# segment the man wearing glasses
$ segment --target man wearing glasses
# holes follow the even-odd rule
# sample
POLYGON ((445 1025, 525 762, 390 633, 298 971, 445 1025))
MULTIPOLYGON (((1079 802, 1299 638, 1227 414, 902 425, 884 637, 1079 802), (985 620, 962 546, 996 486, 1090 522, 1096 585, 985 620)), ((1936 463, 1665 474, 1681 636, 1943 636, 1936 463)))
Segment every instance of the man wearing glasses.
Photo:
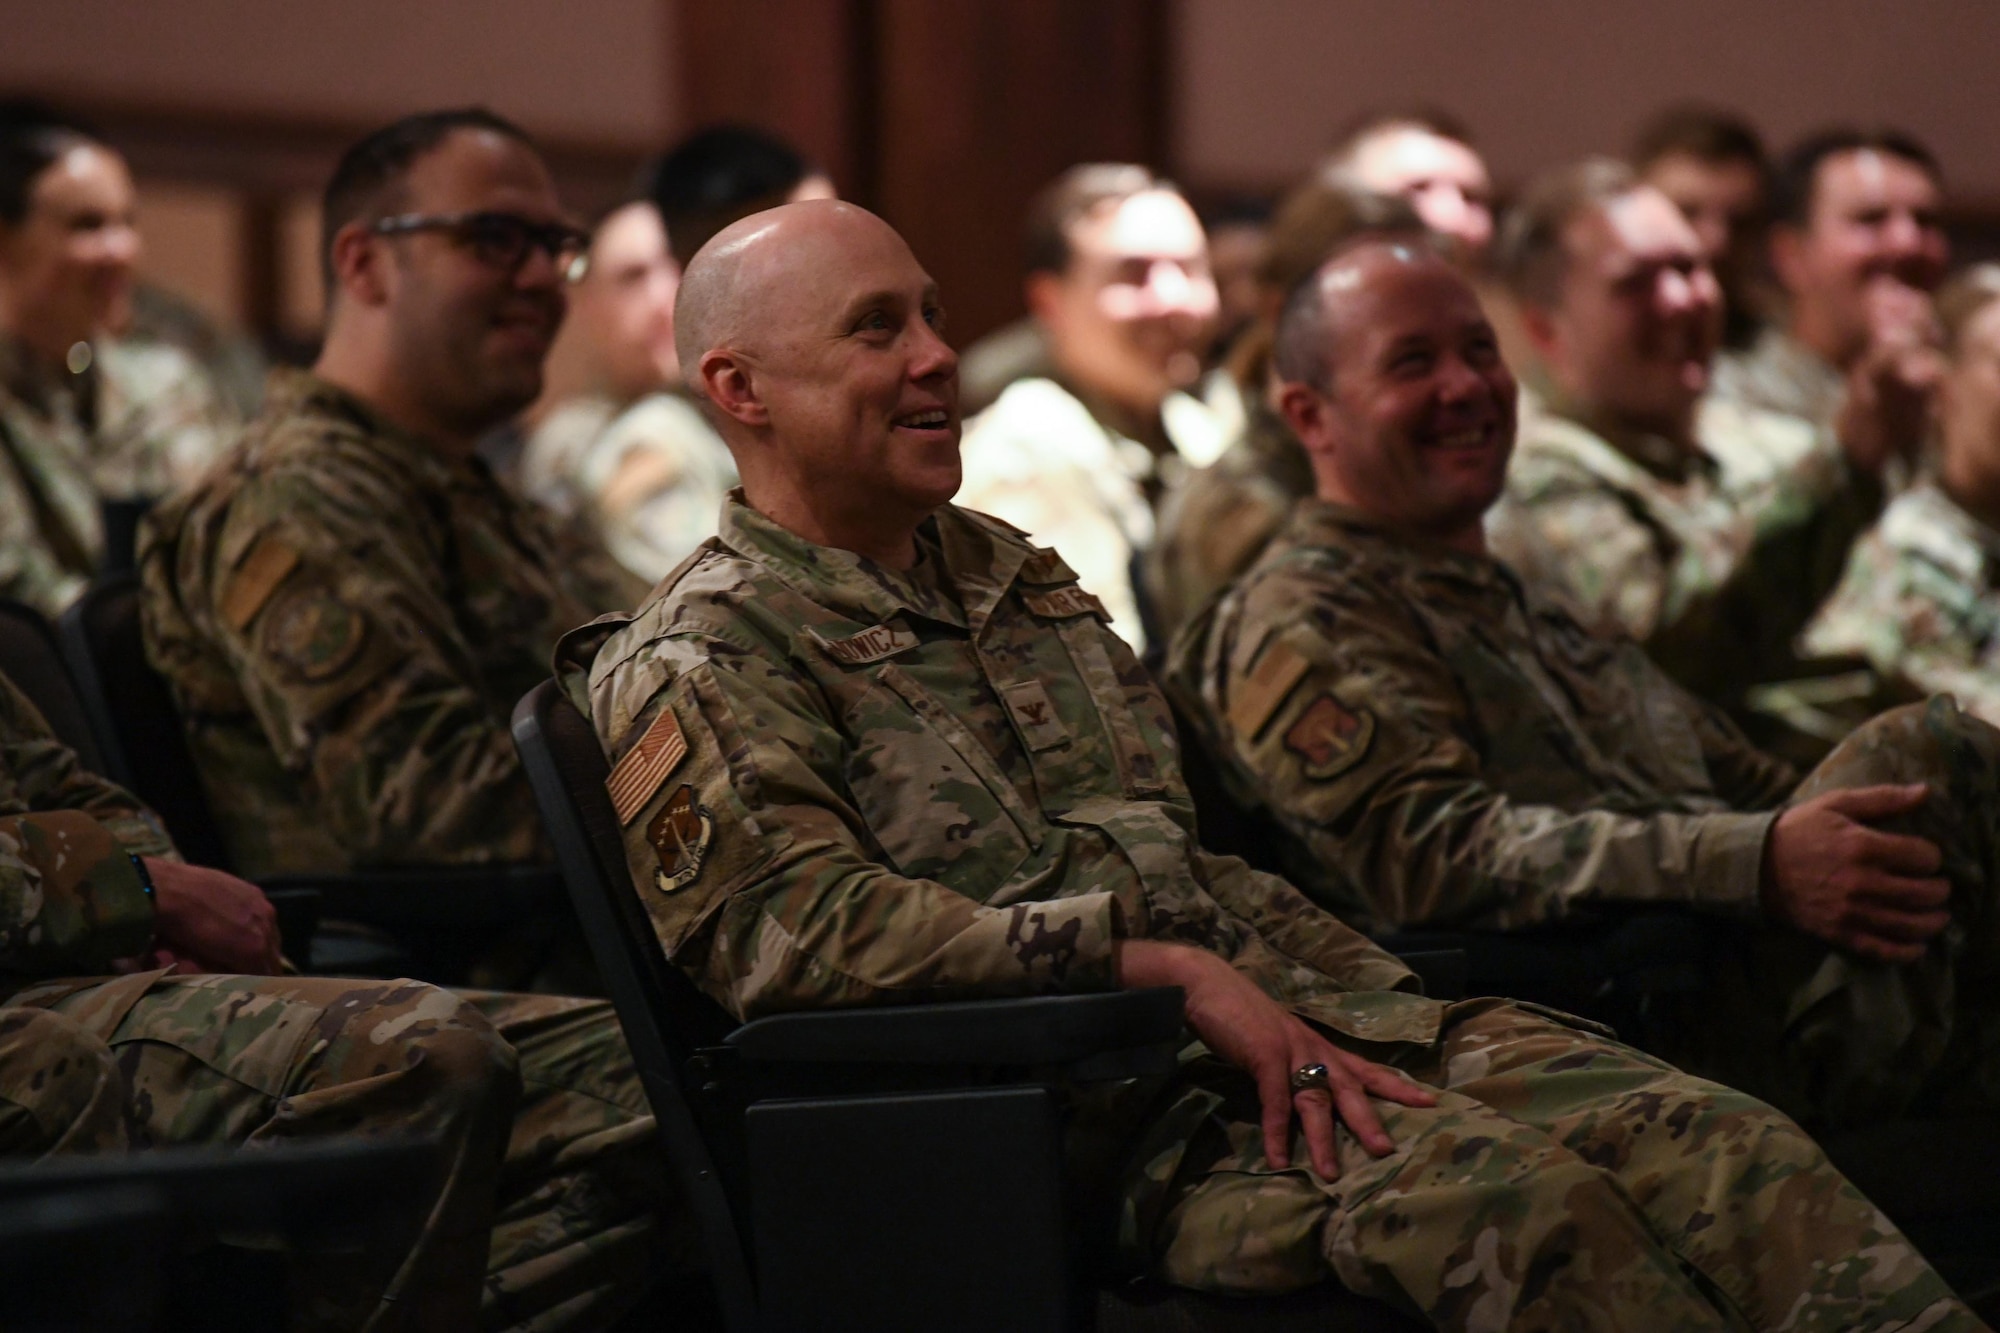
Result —
POLYGON ((599 553, 576 548, 500 485, 474 453, 474 441, 538 396, 544 359, 565 311, 564 285, 579 271, 588 238, 566 220, 545 165, 521 130, 481 109, 413 115, 366 137, 345 154, 325 192, 323 264, 329 303, 324 348, 311 372, 279 371, 243 444, 196 487, 154 513, 140 542, 147 654, 171 682, 207 790, 240 872, 251 875, 381 865, 545 859, 547 848, 506 727, 513 703, 546 673, 556 636, 606 610, 635 604, 644 589, 599 553))

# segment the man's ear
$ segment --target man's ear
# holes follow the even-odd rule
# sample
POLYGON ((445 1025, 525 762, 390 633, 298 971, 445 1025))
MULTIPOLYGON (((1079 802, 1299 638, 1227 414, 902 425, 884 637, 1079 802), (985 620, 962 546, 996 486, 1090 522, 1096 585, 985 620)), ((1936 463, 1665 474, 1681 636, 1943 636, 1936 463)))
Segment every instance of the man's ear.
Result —
POLYGON ((756 382, 750 368, 736 351, 726 348, 712 348, 703 355, 696 367, 696 380, 704 394, 717 410, 745 425, 762 427, 769 424, 770 415, 758 392, 756 382))
POLYGON ((1060 275, 1046 271, 1037 271, 1029 275, 1025 283, 1024 294, 1027 307, 1032 317, 1044 327, 1052 327, 1059 322, 1063 279, 1060 275))
POLYGON ((330 249, 337 290, 344 298, 365 306, 380 306, 388 300, 387 249, 363 222, 355 221, 343 226, 336 234, 330 249))
POLYGON ((1311 385, 1296 381, 1282 381, 1276 387, 1271 398, 1272 403, 1295 437, 1308 452, 1316 454, 1330 451, 1332 444, 1330 405, 1326 397, 1311 385))
POLYGON ((1517 299, 1516 304, 1522 330, 1537 357, 1545 364, 1552 364, 1558 359, 1560 334, 1552 306, 1536 301, 1517 299))
POLYGON ((1804 265, 1805 233, 1803 229, 1789 224, 1776 224, 1771 227, 1767 242, 1768 254, 1772 272, 1787 293, 1797 293, 1805 283, 1804 265))

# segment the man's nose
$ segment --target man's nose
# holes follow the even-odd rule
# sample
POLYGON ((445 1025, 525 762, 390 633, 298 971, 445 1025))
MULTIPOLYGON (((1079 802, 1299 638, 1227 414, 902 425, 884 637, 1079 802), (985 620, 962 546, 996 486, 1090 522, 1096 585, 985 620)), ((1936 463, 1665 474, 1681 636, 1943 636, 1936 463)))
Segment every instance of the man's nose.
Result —
POLYGON ((931 325, 920 321, 917 326, 920 331, 911 366, 911 378, 922 379, 954 375, 958 365, 958 354, 931 325))
POLYGON ((1883 238, 1885 247, 1898 255, 1908 255, 1922 252, 1927 246, 1929 238, 1926 227, 1914 214, 1907 211, 1892 212, 1884 225, 1883 238))
POLYGON ((555 255, 544 245, 531 244, 514 272, 514 287, 536 289, 546 288, 560 290, 565 286, 563 270, 558 267, 555 255))
POLYGON ((1675 269, 1662 272, 1657 289, 1657 294, 1661 307, 1669 313, 1680 313, 1701 308, 1707 302, 1706 287, 1699 279, 1703 270, 1685 271, 1675 269))
POLYGON ((1149 270, 1146 292, 1149 313, 1161 315, 1185 315, 1204 319, 1214 312, 1219 299, 1212 280, 1192 273, 1180 264, 1161 262, 1153 264, 1149 270))
POLYGON ((106 227, 101 234, 100 253, 106 261, 129 265, 136 262, 141 249, 141 240, 137 228, 128 222, 106 227))

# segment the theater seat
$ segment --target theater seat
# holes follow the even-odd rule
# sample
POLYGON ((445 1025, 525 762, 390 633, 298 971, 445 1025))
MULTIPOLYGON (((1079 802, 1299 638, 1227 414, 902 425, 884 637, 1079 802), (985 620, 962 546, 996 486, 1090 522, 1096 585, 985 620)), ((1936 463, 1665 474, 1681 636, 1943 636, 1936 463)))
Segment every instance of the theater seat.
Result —
MULTIPOLYGON (((316 895, 323 920, 360 927, 321 930, 314 939, 308 970, 326 975, 411 976, 440 984, 463 984, 473 961, 525 921, 547 920, 552 940, 568 927, 570 912, 558 872, 549 866, 500 864, 404 867, 256 877, 269 896, 300 891, 316 895)), ((97 581, 59 621, 58 638, 107 775, 133 791, 159 814, 189 862, 236 871, 200 779, 168 686, 146 661, 140 624, 140 594, 136 577, 126 573, 97 581)))
POLYGON ((739 1026, 665 958, 633 885, 605 783, 609 768, 590 725, 549 681, 520 701, 513 731, 579 915, 639 1068, 671 1164, 705 1241, 719 1305, 729 1331, 961 1330, 1280 1331, 1399 1333, 1425 1326, 1330 1284, 1283 1299, 1234 1300, 1106 1278, 1064 1187, 1058 1085, 1171 1070, 1184 1037, 1177 989, 778 1015, 739 1026))

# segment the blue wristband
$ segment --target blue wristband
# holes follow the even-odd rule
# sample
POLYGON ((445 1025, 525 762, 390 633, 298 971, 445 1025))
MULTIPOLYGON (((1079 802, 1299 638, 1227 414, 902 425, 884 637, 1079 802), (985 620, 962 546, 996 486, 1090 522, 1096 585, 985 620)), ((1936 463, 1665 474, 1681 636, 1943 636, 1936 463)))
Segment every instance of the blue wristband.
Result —
POLYGON ((150 873, 143 860, 139 855, 127 853, 141 884, 143 890, 150 900, 155 897, 155 887, 150 873))

